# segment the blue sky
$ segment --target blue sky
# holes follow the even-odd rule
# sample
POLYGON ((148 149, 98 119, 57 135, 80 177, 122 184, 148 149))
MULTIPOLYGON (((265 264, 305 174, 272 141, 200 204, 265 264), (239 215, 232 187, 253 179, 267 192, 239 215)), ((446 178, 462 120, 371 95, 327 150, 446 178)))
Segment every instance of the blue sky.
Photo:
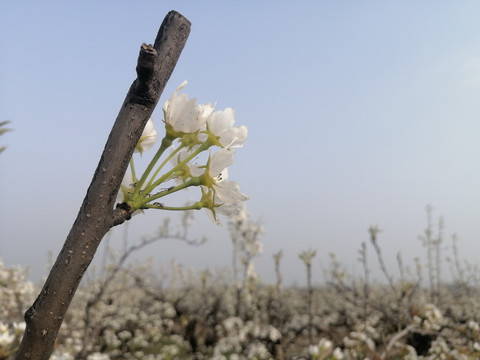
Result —
MULTIPOLYGON (((458 233, 461 257, 475 263, 480 247, 480 165, 480 29, 478 25, 479 2, 472 1, 380 1, 224 2, 163 1, 43 2, 11 1, 0 4, 0 120, 11 120, 14 131, 0 137, 0 144, 9 146, 0 156, 0 185, 3 203, 0 209, 0 255, 7 265, 30 266, 33 279, 44 274, 48 251, 58 252, 76 216, 114 120, 135 75, 135 66, 141 42, 152 43, 166 12, 175 8, 192 22, 192 33, 159 104, 163 103, 184 79, 190 82, 184 91, 201 102, 216 102, 218 110, 229 106, 236 110, 238 124, 247 125, 250 134, 244 148, 238 150, 230 175, 250 198, 247 205, 253 219, 261 219, 265 227, 263 256, 255 262, 258 271, 266 281, 273 281, 273 254, 283 248, 286 282, 302 281, 305 273, 297 253, 310 248, 317 250, 314 277, 319 282, 332 251, 351 272, 360 270, 357 251, 362 241, 368 241, 368 226, 377 225, 383 229, 379 240, 393 273, 396 251, 401 251, 407 263, 425 253, 418 238, 426 226, 425 206, 432 203, 435 217, 445 217, 445 256, 450 252, 450 234, 458 233)), ((231 246, 226 225, 218 229, 199 211, 192 236, 208 235, 209 243, 197 249, 172 241, 156 244, 139 256, 153 255, 161 265, 172 259, 195 268, 230 266, 231 246)), ((130 242, 156 231, 165 214, 152 212, 134 218, 129 225, 130 242)), ((123 228, 115 228, 113 238, 121 239, 123 228)), ((160 106, 153 116, 161 124, 160 106)), ((370 252, 370 268, 378 268, 370 252)))

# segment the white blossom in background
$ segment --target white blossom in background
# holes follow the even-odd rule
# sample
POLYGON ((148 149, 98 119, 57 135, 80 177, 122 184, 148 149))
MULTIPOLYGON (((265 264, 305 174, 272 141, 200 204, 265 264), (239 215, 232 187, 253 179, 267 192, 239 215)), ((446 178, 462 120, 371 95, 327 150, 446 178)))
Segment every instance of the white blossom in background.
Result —
POLYGON ((318 345, 309 345, 308 350, 309 355, 313 357, 312 358, 316 359, 320 353, 320 350, 318 345))
POLYGON ((50 360, 74 360, 75 357, 73 355, 69 353, 65 353, 59 354, 56 352, 54 352, 50 358, 50 360))
MULTIPOLYGON (((333 347, 333 343, 329 340, 324 338, 321 338, 319 342, 317 344, 309 345, 308 350, 308 352, 312 359, 319 360, 321 360, 326 359, 330 357, 334 349, 333 347)), ((338 356, 338 351, 337 354, 338 356)))
POLYGON ((313 258, 316 256, 316 250, 309 249, 311 250, 307 250, 303 251, 299 254, 299 258, 308 266, 311 266, 313 258))
POLYGON ((479 331, 480 333, 480 327, 479 323, 473 320, 469 320, 467 323, 467 327, 471 330, 478 333, 479 331))
POLYGON ((4 266, 2 259, 0 257, 0 358, 7 359, 9 355, 14 354, 19 343, 26 325, 23 319, 23 314, 33 302, 34 297, 34 285, 27 279, 28 269, 17 266, 8 268, 4 266))
POLYGON ((0 349, 3 348, 7 348, 12 344, 15 339, 15 335, 11 333, 8 326, 0 322, 0 349))
POLYGON ((345 358, 345 357, 342 351, 339 347, 336 347, 333 352, 332 356, 332 360, 341 360, 345 358))
POLYGON ((233 245, 233 265, 235 279, 238 275, 238 266, 239 264, 243 266, 243 274, 244 278, 258 279, 254 274, 253 259, 261 254, 263 250, 263 245, 259 238, 264 232, 264 228, 259 222, 255 222, 251 220, 244 204, 240 204, 240 209, 237 213, 232 215, 229 224, 230 235, 233 245))
POLYGON ((97 353, 90 354, 87 358, 87 360, 110 360, 110 357, 106 354, 104 354, 96 352, 97 353))
POLYGON ((443 323, 443 316, 440 310, 433 304, 426 304, 423 309, 422 313, 414 316, 414 323, 420 325, 423 329, 428 330, 439 330, 443 323))

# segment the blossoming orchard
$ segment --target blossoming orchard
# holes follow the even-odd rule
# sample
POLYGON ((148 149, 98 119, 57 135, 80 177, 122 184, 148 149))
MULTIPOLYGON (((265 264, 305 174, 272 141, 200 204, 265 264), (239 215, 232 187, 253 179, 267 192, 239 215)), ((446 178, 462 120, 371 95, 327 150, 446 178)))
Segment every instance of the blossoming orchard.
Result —
MULTIPOLYGON (((399 252, 395 266, 385 261, 381 249, 384 234, 377 225, 366 228, 358 252, 361 271, 352 273, 331 254, 329 263, 320 275, 313 266, 323 249, 299 249, 295 257, 306 273, 301 286, 283 284, 283 249, 276 249, 271 262, 276 279, 274 283, 265 282, 255 269, 254 260, 263 256, 264 225, 249 213, 238 183, 229 179, 228 169, 247 137, 247 127, 236 126, 235 113, 232 108, 216 109, 211 103, 199 104, 183 92, 188 82, 183 82, 162 106, 163 119, 153 121, 152 114, 189 36, 191 22, 173 10, 164 19, 153 45, 141 44, 136 69, 137 74, 115 121, 77 217, 43 285, 28 281, 28 268, 6 266, 0 258, 0 359, 61 360, 181 360, 252 360, 445 359, 471 360, 480 358, 480 312, 478 268, 462 261, 455 236, 448 245, 442 237, 442 221, 436 233, 431 220, 432 207, 427 207, 427 227, 420 237, 427 256, 415 258, 415 269, 408 268, 399 252), (138 251, 164 239, 182 241, 192 246, 202 246, 206 240, 191 238, 187 230, 191 227, 194 210, 202 210, 217 224, 226 221, 231 245, 231 265, 221 269, 192 270, 175 261, 161 264, 153 258, 133 261, 138 251), (128 242, 122 249, 106 247, 98 276, 88 270, 101 241, 112 228, 147 212, 155 212, 163 224, 155 235, 128 242), (197 198, 185 204, 174 203, 173 195, 190 188, 197 198), (176 228, 169 223, 173 212, 180 213, 181 224, 176 228), (446 282, 441 275, 446 262, 454 280, 446 282), (384 278, 374 282, 369 275, 375 265, 384 278), (443 260, 441 250, 451 245, 452 258, 443 260), (374 264, 367 256, 368 249, 375 254, 374 264)), ((4 134, 6 122, 0 122, 0 135, 4 134)), ((0 147, 1 156, 9 156, 4 147, 0 147)))

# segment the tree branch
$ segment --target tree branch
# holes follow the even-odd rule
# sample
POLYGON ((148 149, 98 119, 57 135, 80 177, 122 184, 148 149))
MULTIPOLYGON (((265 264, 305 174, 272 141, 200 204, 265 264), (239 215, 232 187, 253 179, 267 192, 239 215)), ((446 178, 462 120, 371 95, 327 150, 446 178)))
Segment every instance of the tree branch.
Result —
POLYGON ((131 217, 131 212, 127 205, 119 206, 114 210, 114 202, 135 147, 147 122, 153 111, 176 64, 190 32, 190 21, 178 13, 172 10, 166 16, 157 35, 154 46, 142 44, 137 64, 137 78, 130 88, 109 136, 102 155, 76 219, 60 253, 38 297, 25 314, 26 328, 16 359, 49 359, 63 319, 77 288, 95 253, 103 237, 111 227, 122 223, 131 217))

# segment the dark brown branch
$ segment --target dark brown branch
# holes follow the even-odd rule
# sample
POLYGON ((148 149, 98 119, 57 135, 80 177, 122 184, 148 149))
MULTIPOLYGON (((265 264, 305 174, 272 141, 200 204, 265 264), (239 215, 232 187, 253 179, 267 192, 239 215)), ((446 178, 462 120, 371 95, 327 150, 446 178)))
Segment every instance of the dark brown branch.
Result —
POLYGON ((39 295, 30 309, 25 313, 26 329, 16 359, 49 359, 61 324, 77 288, 95 253, 103 237, 111 227, 122 223, 130 218, 131 214, 129 207, 121 206, 114 209, 114 203, 122 180, 135 147, 148 120, 151 115, 184 47, 190 31, 190 22, 179 13, 171 11, 166 16, 157 35, 154 46, 142 44, 137 67, 137 78, 131 86, 112 129, 87 193, 76 219, 60 253, 39 295))

